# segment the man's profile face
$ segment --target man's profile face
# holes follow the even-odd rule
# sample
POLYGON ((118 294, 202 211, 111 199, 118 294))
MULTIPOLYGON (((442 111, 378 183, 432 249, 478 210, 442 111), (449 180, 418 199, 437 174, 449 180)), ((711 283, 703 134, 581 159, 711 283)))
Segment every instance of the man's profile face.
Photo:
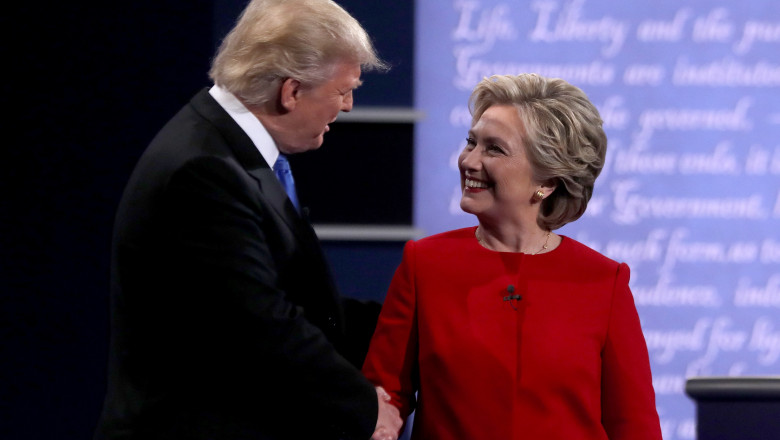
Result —
POLYGON ((361 83, 360 79, 361 71, 360 64, 352 62, 338 62, 332 68, 331 78, 316 86, 301 85, 298 91, 296 106, 290 113, 286 145, 280 147, 284 153, 291 154, 317 149, 322 145, 324 134, 330 129, 329 124, 335 121, 340 111, 349 112, 353 107, 353 92, 361 83))

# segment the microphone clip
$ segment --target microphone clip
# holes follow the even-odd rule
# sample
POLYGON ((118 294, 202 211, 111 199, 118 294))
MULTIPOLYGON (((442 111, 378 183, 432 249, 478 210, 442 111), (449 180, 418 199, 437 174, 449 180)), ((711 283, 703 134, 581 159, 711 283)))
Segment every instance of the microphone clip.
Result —
POLYGON ((510 294, 503 297, 503 301, 507 302, 511 305, 514 310, 517 310, 514 303, 513 304, 512 300, 520 300, 522 299, 521 295, 513 293, 515 292, 515 288, 512 284, 508 285, 506 291, 510 294))

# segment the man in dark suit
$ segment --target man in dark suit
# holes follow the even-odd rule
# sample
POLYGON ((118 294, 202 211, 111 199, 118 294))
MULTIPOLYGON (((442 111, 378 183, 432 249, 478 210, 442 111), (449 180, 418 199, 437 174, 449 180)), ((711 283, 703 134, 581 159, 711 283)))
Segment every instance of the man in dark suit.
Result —
POLYGON ((271 168, 283 156, 318 148, 338 112, 352 109, 352 92, 360 83, 361 69, 383 68, 363 28, 339 6, 328 0, 252 0, 222 44, 209 73, 216 86, 198 93, 159 133, 142 156, 129 181, 117 213, 112 252, 112 334, 108 391, 96 439, 368 439, 393 438, 402 423, 383 390, 374 388, 359 372, 360 355, 351 358, 343 309, 316 237, 271 168))

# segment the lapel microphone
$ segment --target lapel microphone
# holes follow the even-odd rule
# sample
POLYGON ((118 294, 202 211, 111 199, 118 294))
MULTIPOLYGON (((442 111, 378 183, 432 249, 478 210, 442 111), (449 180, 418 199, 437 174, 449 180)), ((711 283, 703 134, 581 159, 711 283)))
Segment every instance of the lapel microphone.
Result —
POLYGON ((508 284, 506 291, 511 295, 504 296, 503 299, 505 301, 517 300, 521 300, 522 299, 521 295, 517 294, 514 294, 515 290, 514 286, 510 284, 509 286, 508 284))

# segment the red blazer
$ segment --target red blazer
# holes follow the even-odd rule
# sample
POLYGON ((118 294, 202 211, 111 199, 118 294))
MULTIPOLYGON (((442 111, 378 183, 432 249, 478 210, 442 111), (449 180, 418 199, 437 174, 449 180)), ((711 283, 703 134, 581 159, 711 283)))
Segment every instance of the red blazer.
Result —
POLYGON ((647 349, 629 286, 629 269, 566 237, 555 251, 539 255, 494 252, 479 246, 472 227, 432 236, 406 245, 402 262, 390 286, 363 370, 371 381, 386 388, 405 417, 416 408, 412 438, 423 439, 547 439, 624 439, 628 440, 661 439, 647 349), (522 298, 505 301, 510 284, 522 298))

